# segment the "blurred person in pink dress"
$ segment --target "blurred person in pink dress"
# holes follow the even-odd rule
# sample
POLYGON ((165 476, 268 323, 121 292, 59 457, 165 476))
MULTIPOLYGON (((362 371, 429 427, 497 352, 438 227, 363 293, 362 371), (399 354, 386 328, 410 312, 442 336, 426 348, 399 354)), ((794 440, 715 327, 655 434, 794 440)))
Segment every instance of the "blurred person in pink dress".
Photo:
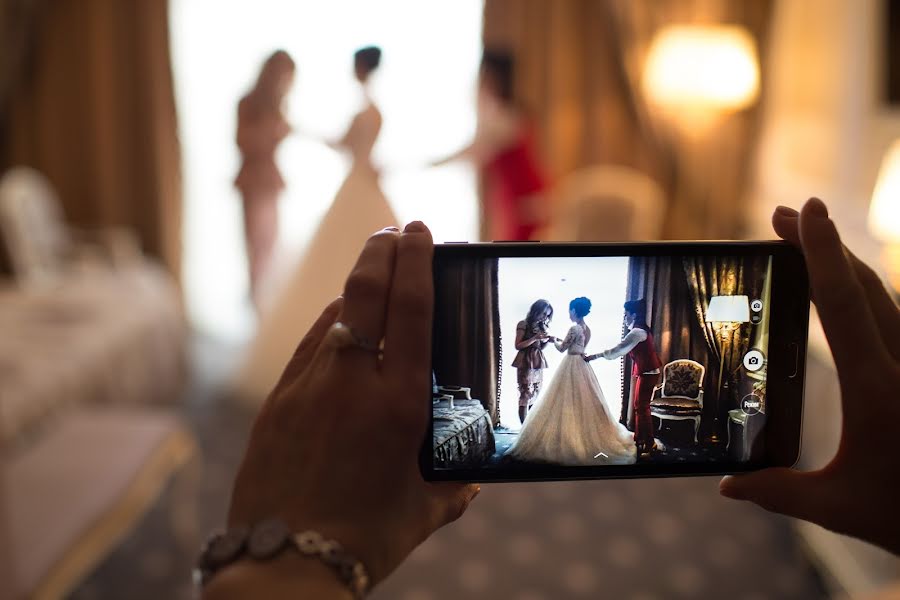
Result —
POLYGON ((262 68, 254 88, 238 104, 237 144, 242 156, 242 165, 234 183, 242 196, 250 291, 254 303, 258 306, 260 286, 270 263, 277 238, 278 226, 278 198, 286 185, 275 160, 275 153, 280 143, 290 133, 291 128, 284 115, 283 102, 294 80, 295 63, 285 51, 279 49, 267 59, 262 68))
POLYGON ((477 121, 475 135, 471 144, 453 155, 437 162, 435 166, 459 159, 470 160, 478 166, 484 182, 483 215, 482 235, 491 240, 528 240, 547 223, 548 211, 546 192, 548 185, 535 149, 533 128, 527 117, 514 101, 514 61, 510 53, 485 49, 480 68, 477 101, 477 121))

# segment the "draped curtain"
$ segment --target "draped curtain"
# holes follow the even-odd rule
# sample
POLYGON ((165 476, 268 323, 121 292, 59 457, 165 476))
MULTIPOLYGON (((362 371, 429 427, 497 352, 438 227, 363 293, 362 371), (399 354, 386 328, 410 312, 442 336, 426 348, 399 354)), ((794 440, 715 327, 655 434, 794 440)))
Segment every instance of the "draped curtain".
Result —
POLYGON ((748 322, 722 333, 716 330, 715 325, 706 322, 706 311, 711 297, 718 295, 748 295, 750 300, 762 297, 764 280, 769 262, 764 257, 684 257, 683 267, 687 282, 695 320, 710 349, 710 359, 715 361, 715 379, 710 379, 710 371, 707 372, 706 396, 712 402, 705 402, 704 413, 714 416, 717 405, 719 422, 723 423, 728 410, 735 408, 739 399, 734 396, 734 380, 737 369, 741 368, 743 356, 749 349, 754 327, 748 322), (720 402, 716 402, 719 365, 721 361, 723 346, 725 350, 723 366, 723 396, 720 402))
MULTIPOLYGON (((646 107, 641 88, 643 62, 653 37, 664 26, 672 24, 723 23, 742 25, 755 37, 760 53, 760 64, 764 64, 772 1, 736 2, 721 0, 485 0, 484 46, 509 49, 516 60, 516 97, 536 124, 538 145, 549 173, 555 180, 583 166, 612 163, 634 167, 658 182, 666 192, 668 201, 663 230, 664 237, 672 239, 722 239, 740 237, 745 229, 747 203, 743 201, 753 167, 761 108, 759 104, 737 114, 722 116, 706 136, 682 129, 646 107)), ((761 73, 761 85, 764 90, 766 77, 761 73)))
MULTIPOLYGON (((722 337, 705 319, 710 297, 718 295, 748 295, 750 300, 765 297, 763 286, 768 266, 767 258, 754 256, 738 257, 694 256, 689 257, 660 256, 656 257, 631 257, 629 264, 629 278, 626 291, 628 300, 644 298, 647 303, 648 319, 662 364, 687 357, 706 366, 704 385, 704 418, 701 426, 707 430, 712 426, 718 405, 719 425, 723 423, 728 410, 735 408, 739 399, 734 396, 734 376, 760 327, 747 323, 736 328, 725 342, 726 352, 724 366, 723 389, 728 390, 721 402, 717 402, 722 337)), ((620 421, 631 429, 634 417, 629 403, 624 401, 620 421)), ((627 356, 623 362, 623 390, 629 390, 632 362, 627 356)))
MULTIPOLYGON (((753 172, 762 106, 758 103, 738 113, 718 116, 707 131, 668 119, 654 112, 652 124, 664 151, 664 162, 670 169, 666 183, 670 192, 670 204, 664 230, 665 237, 672 239, 726 239, 742 237, 747 221, 745 195, 753 172)), ((631 87, 640 88, 643 64, 654 36, 663 26, 677 24, 726 24, 743 26, 757 42, 760 65, 765 64, 769 27, 773 10, 773 1, 734 2, 727 0, 608 0, 614 8, 615 17, 623 44, 623 54, 631 87)), ((761 99, 767 82, 766 72, 760 72, 761 99)))
MULTIPOLYGON (((629 275, 626 294, 628 300, 646 299, 648 322, 653 333, 658 353, 663 364, 681 358, 689 358, 698 361, 709 369, 707 354, 710 350, 706 339, 696 322, 693 303, 683 301, 690 296, 680 257, 660 256, 632 257, 629 262, 629 275)), ((626 356, 623 362, 623 390, 630 390, 632 366, 632 360, 626 356)), ((624 401, 620 421, 628 427, 633 429, 633 412, 630 402, 624 401)), ((710 381, 710 371, 707 370, 706 382, 710 381)), ((717 375, 717 361, 714 370, 717 375)))
POLYGON ((436 381, 440 385, 459 385, 471 388, 473 398, 479 399, 490 414, 495 428, 500 422, 499 401, 502 354, 500 339, 498 289, 498 259, 444 261, 436 275, 436 296, 433 337, 434 355, 433 362, 436 381))
POLYGON ((640 97, 635 94, 625 71, 622 42, 611 2, 603 0, 485 0, 483 45, 510 51, 515 59, 515 98, 535 124, 537 144, 548 173, 554 181, 578 168, 599 164, 618 164, 636 168, 659 180, 661 167, 640 97))
POLYGON ((13 31, 17 34, 0 39, 3 75, 0 79, 0 171, 15 165, 31 166, 46 174, 58 191, 68 221, 81 226, 127 226, 137 233, 146 252, 161 259, 176 277, 180 270, 181 196, 180 161, 172 77, 169 53, 168 2, 152 0, 124 2, 117 0, 0 0, 4 17, 1 32, 13 31))

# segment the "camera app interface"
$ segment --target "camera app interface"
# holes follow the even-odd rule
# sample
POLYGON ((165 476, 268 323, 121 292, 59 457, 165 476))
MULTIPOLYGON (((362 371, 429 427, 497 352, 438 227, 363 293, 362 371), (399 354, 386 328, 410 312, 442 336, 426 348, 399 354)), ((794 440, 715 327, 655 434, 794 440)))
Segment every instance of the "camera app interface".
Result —
POLYGON ((642 256, 638 257, 565 257, 445 258, 435 265, 436 298, 433 350, 433 466, 438 469, 483 468, 525 469, 533 465, 584 466, 747 461, 760 455, 766 418, 766 384, 771 256, 642 256))

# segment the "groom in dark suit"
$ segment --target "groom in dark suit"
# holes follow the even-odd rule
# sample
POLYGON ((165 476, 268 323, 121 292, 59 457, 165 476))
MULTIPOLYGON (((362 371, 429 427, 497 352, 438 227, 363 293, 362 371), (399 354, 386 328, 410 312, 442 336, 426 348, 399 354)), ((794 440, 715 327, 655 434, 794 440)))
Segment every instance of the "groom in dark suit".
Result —
POLYGON ((612 348, 596 354, 585 356, 587 362, 601 357, 612 360, 628 355, 633 361, 632 378, 633 382, 630 401, 634 412, 634 437, 638 453, 642 455, 648 454, 656 448, 650 405, 653 389, 659 383, 661 361, 656 351, 654 339, 650 328, 646 321, 646 303, 644 299, 624 302, 625 323, 629 330, 620 343, 612 348))

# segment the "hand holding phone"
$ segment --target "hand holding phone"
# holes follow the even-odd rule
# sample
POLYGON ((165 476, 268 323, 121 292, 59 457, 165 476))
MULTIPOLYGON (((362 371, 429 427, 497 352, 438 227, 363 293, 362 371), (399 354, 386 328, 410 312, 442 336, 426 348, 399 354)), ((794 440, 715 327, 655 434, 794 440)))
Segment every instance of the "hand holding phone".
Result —
POLYGON ((473 395, 463 412, 436 405, 420 459, 426 480, 537 480, 729 473, 795 463, 798 452, 809 295, 802 254, 783 242, 672 242, 637 244, 437 244, 434 260, 435 309, 432 366, 438 384, 470 386, 473 395), (542 340, 556 342, 556 352, 546 351, 544 344, 525 346, 513 342, 542 332, 542 340), (553 328, 568 327, 564 342, 545 333, 552 320, 553 328), (453 440, 465 438, 480 442, 460 445, 453 440))
POLYGON ((803 472, 782 468, 722 479, 721 493, 727 497, 751 501, 767 509, 814 522, 829 529, 865 539, 900 554, 900 525, 891 517, 900 503, 900 492, 895 485, 885 485, 900 472, 900 461, 892 436, 885 434, 884 424, 900 422, 900 404, 896 401, 900 384, 900 310, 876 274, 845 248, 824 204, 819 199, 811 199, 799 213, 781 206, 772 219, 774 228, 780 236, 803 251, 807 261, 814 300, 834 357, 840 381, 843 414, 842 437, 837 454, 827 466, 817 471, 803 472))

